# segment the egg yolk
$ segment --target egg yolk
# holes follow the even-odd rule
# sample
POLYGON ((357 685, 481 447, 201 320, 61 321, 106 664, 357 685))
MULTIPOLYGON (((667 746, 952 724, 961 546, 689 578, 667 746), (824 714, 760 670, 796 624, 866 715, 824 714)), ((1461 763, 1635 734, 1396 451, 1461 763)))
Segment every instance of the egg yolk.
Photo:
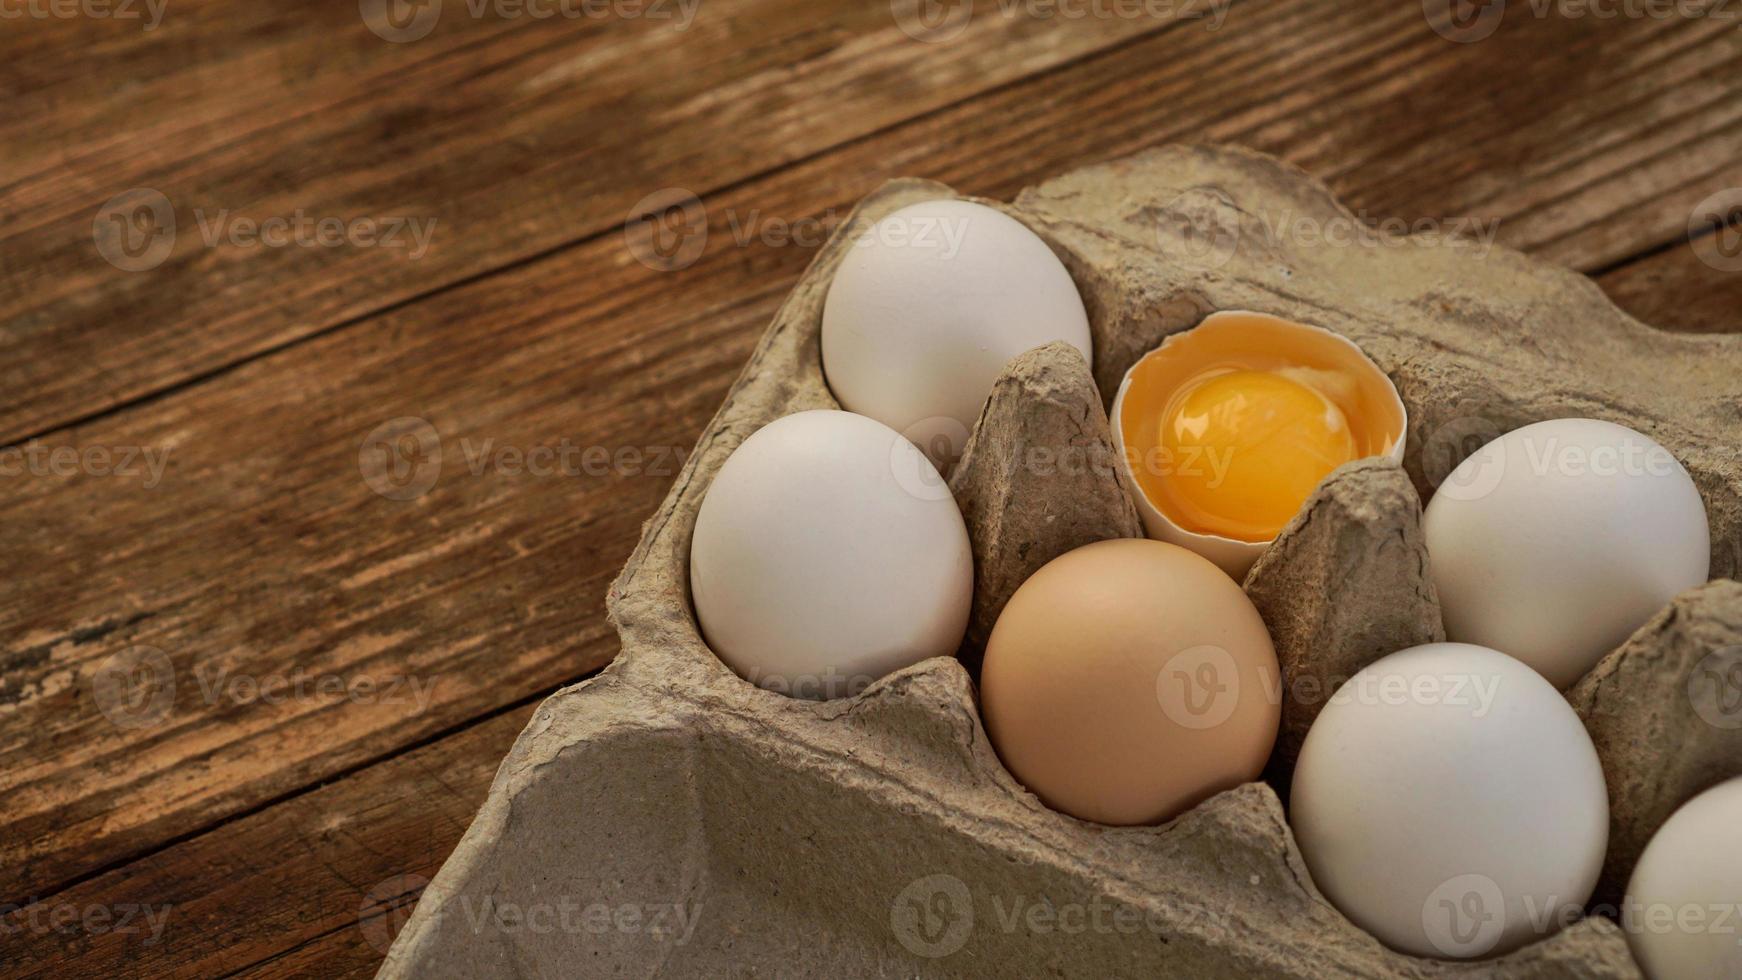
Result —
POLYGON ((1164 409, 1159 436, 1172 468, 1161 486, 1183 526, 1195 531, 1244 541, 1268 542, 1293 518, 1319 483, 1337 467, 1359 457, 1356 440, 1341 409, 1316 388, 1272 371, 1234 370, 1201 378, 1178 392, 1164 409))

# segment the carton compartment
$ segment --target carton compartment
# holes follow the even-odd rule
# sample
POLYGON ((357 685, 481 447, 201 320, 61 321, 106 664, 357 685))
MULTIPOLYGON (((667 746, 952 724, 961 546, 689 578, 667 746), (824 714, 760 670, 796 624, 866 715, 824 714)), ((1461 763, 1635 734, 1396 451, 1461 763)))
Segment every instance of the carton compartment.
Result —
MULTIPOLYGON (((1459 964, 1400 956, 1347 921, 1312 887, 1278 800, 1309 722, 1338 679, 1393 650, 1443 637, 1420 534, 1421 502, 1469 451, 1515 426, 1566 415, 1605 418, 1635 427, 1668 447, 1695 477, 1712 520, 1714 577, 1733 578, 1742 558, 1742 337, 1669 335, 1628 319, 1585 278, 1498 247, 1401 239, 1341 246, 1276 232, 1304 221, 1339 226, 1357 221, 1319 183, 1279 161, 1236 148, 1169 147, 1063 175, 998 206, 1043 236, 1072 272, 1090 313, 1096 363, 1054 346, 1012 361, 952 483, 976 541, 976 621, 959 660, 931 660, 881 680, 856 698, 817 704, 757 689, 728 671, 701 641, 688 597, 687 555, 694 516, 713 474, 739 442, 771 420, 804 409, 837 408, 820 372, 819 315, 834 270, 853 238, 884 214, 920 200, 956 196, 942 184, 900 179, 869 195, 828 241, 779 312, 612 589, 608 602, 624 651, 607 671, 546 701, 509 755, 471 829, 426 891, 380 976, 1089 977, 1638 977, 1622 933, 1596 915, 1499 960, 1459 964), (1033 503, 1048 494, 1044 480, 1014 487, 995 463, 1002 444, 1053 439, 1095 452, 1112 394, 1128 367, 1167 336, 1226 308, 1272 314, 1328 328, 1352 339, 1397 383, 1411 417, 1404 465, 1365 459, 1334 472, 1244 583, 1273 632, 1284 672, 1284 728, 1265 780, 1218 795, 1164 827, 1109 829, 1048 811, 1003 770, 980 725, 972 678, 987 621, 1026 571, 1086 540, 1135 534, 1119 474, 1077 476, 1064 500, 1089 500, 1062 529, 1033 503), (1065 428, 1038 414, 1100 398, 1099 420, 1065 428)), ((1599 746, 1611 792, 1612 844, 1604 888, 1623 882, 1642 842, 1678 803, 1742 769, 1742 721, 1697 688, 1711 657, 1742 650, 1742 586, 1721 580, 1682 597, 1605 660, 1570 693, 1599 746)))

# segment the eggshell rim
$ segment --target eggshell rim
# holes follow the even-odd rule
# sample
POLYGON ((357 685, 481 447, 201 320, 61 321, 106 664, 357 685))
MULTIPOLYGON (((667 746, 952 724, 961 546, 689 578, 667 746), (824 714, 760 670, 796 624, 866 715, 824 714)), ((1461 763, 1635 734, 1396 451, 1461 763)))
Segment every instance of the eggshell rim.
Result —
POLYGON ((1133 497, 1148 536, 1189 548, 1212 561, 1237 580, 1243 579, 1245 574, 1276 538, 1253 542, 1187 530, 1173 521, 1152 502, 1132 471, 1126 448, 1122 415, 1125 396, 1137 368, 1149 359, 1158 355, 1179 339, 1220 318, 1256 317, 1297 328, 1319 332, 1345 345, 1383 381, 1393 397, 1401 415, 1401 431, 1390 451, 1375 458, 1386 458, 1401 463, 1408 440, 1409 415, 1407 407, 1390 376, 1353 340, 1327 328, 1271 314, 1245 310, 1219 310, 1205 317, 1193 327, 1169 335, 1158 345, 1138 358, 1125 373, 1113 401, 1110 419, 1114 445, 1131 486, 1133 497))

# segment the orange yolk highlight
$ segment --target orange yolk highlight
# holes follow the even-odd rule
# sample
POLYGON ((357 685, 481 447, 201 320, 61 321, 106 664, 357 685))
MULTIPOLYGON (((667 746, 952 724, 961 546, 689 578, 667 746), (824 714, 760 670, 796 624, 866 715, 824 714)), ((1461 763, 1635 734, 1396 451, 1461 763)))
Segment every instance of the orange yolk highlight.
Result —
POLYGON ((1363 455, 1341 409, 1318 389, 1279 373, 1256 370, 1234 370, 1199 378, 1175 394, 1163 410, 1159 434, 1173 469, 1159 487, 1182 525, 1196 531, 1244 541, 1263 542, 1273 539, 1301 508, 1315 488, 1334 469, 1363 455))

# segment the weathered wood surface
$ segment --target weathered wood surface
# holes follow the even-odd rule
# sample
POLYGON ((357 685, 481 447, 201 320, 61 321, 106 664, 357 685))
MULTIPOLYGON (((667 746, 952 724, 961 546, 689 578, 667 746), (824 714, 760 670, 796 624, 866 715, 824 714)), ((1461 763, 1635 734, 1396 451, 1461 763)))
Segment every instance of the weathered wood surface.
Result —
POLYGON ((1742 181, 1742 32, 1719 20, 1508 19, 1493 39, 1457 46, 1430 31, 1415 3, 1242 1, 1220 27, 977 16, 965 34, 943 45, 909 41, 883 6, 708 0, 682 37, 640 23, 582 24, 446 17, 427 40, 389 45, 360 24, 356 5, 171 5, 158 32, 87 20, 10 22, 0 38, 0 147, 0 441, 168 452, 160 475, 0 474, 0 793, 0 900, 52 909, 174 904, 163 938, 32 928, 27 908, 8 916, 0 969, 30 975, 371 973, 378 958, 361 904, 382 879, 431 873, 455 842, 532 701, 608 661, 616 642, 602 618, 602 591, 810 250, 782 236, 827 225, 886 176, 911 173, 997 197, 1073 165, 1177 140, 1239 141, 1306 166, 1367 217, 1478 231, 1590 273, 1630 311, 1665 328, 1735 329, 1742 274, 1720 268, 1736 229, 1686 244, 1695 204, 1742 181), (160 269, 128 274, 104 262, 91 244, 92 216, 120 190, 158 185, 181 206, 346 217, 422 212, 442 219, 428 255, 414 263, 376 249, 204 249, 196 224, 160 269), (688 269, 660 273, 635 260, 620 229, 632 202, 674 184, 703 195, 710 225, 706 251, 688 269), (365 439, 383 421, 424 418, 441 439, 442 471, 427 493, 402 502, 375 493, 358 463, 365 439), (163 652, 175 697, 113 723, 99 706, 103 668, 143 646, 163 652), (248 684, 298 678, 420 682, 361 698, 320 692, 255 700, 248 684), (572 464, 534 473, 511 453, 568 446, 572 464))
POLYGON ((26 270, 0 292, 0 314, 7 322, 7 383, 0 392, 0 440, 13 441, 143 397, 389 307, 620 225, 638 197, 670 184, 704 193, 1158 27, 1153 19, 1085 18, 1050 26, 1030 18, 981 17, 951 45, 917 44, 899 29, 886 4, 839 4, 821 20, 811 0, 665 0, 613 6, 640 16, 586 17, 599 3, 535 4, 583 15, 537 19, 520 0, 450 0, 426 38, 400 43, 382 40, 351 3, 233 5, 177 2, 155 31, 126 33, 78 20, 25 22, 15 33, 61 34, 58 45, 36 40, 9 69, 8 123, 0 127, 9 154, 4 263, 26 270), (93 218, 108 198, 133 188, 155 189, 175 207, 173 252, 147 274, 110 267, 91 248, 93 218), (236 221, 302 216, 315 221, 406 218, 427 231, 421 247, 410 231, 374 248, 258 247, 236 221))

